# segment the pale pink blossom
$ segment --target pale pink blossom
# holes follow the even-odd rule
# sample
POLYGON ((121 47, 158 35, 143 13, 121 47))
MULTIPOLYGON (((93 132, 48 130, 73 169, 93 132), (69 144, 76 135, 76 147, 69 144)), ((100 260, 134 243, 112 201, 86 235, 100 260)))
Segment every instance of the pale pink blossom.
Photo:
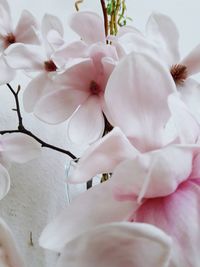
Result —
POLYGON ((0 218, 0 266, 3 267, 23 267, 25 266, 18 248, 12 234, 10 229, 6 223, 0 218))
POLYGON ((8 192, 10 188, 10 178, 9 174, 7 170, 11 162, 21 163, 21 164, 33 159, 33 158, 37 157, 40 151, 40 145, 32 138, 23 134, 19 133, 14 133, 12 134, 7 134, 2 136, 1 134, 0 139, 0 199, 2 199, 8 192))
POLYGON ((41 27, 42 39, 42 46, 38 48, 39 47, 33 46, 28 46, 21 44, 15 44, 11 47, 7 49, 5 58, 8 64, 14 69, 18 69, 23 70, 28 73, 35 73, 36 75, 28 84, 24 91, 23 96, 24 107, 27 112, 32 112, 36 104, 43 95, 48 93, 54 90, 55 86, 53 82, 53 76, 57 74, 58 69, 55 63, 52 58, 56 48, 52 43, 48 41, 48 35, 50 31, 56 32, 59 36, 63 37, 63 28, 61 23, 59 19, 52 15, 46 14, 43 18, 41 27))
POLYGON ((58 260, 57 267, 65 267, 66 265, 70 267, 103 267, 107 266, 112 267, 145 267, 150 266, 163 267, 167 267, 170 259, 171 251, 171 241, 169 237, 161 231, 156 228, 146 224, 142 224, 122 222, 123 223, 114 223, 105 225, 89 230, 67 244, 62 251, 61 256, 58 260))
POLYGON ((9 6, 7 0, 0 0, 0 18, 1 16, 0 23, 0 50, 2 53, 0 57, 0 65, 1 71, 0 84, 4 84, 11 81, 15 76, 15 71, 7 65, 3 55, 7 50, 8 47, 12 47, 15 43, 32 44, 39 44, 39 40, 37 32, 38 28, 38 24, 33 16, 29 11, 25 10, 23 11, 16 27, 14 28, 12 24, 12 20, 9 6))

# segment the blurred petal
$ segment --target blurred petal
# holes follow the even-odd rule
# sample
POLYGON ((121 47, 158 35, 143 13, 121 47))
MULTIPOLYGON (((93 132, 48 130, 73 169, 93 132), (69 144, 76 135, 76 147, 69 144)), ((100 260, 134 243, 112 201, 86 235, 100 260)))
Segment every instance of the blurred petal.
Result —
POLYGON ((158 197, 167 195, 173 193, 182 182, 188 178, 191 172, 192 168, 192 163, 193 155, 192 151, 181 147, 170 146, 160 150, 138 155, 135 159, 123 161, 114 171, 110 181, 113 185, 114 192, 118 200, 134 199, 137 195, 139 203, 143 198, 147 198, 158 197))
POLYGON ((16 41, 20 43, 31 44, 38 44, 40 43, 39 38, 36 32, 37 28, 38 30, 38 25, 36 20, 32 14, 28 11, 27 10, 23 10, 15 31, 16 41))
MULTIPOLYGON (((0 200, 4 198, 7 194, 10 188, 10 177, 8 172, 5 167, 1 164, 0 165, 0 200)), ((1 235, 0 237, 1 239, 1 235)))
POLYGON ((96 226, 100 225, 104 223, 119 222, 129 218, 131 212, 135 210, 135 205, 131 202, 120 202, 115 200, 112 196, 112 190, 107 181, 103 183, 93 187, 86 192, 83 193, 78 197, 68 206, 63 210, 61 214, 52 221, 44 230, 39 240, 39 244, 44 248, 60 252, 68 242, 72 240, 81 234, 91 229, 96 226))
POLYGON ((61 35, 55 30, 50 30, 48 34, 47 35, 47 40, 48 42, 51 46, 53 50, 54 51, 55 51, 61 47, 63 44, 64 46, 64 41, 61 35))
POLYGON ((70 140, 74 143, 79 144, 87 143, 90 144, 102 137, 104 130, 104 119, 101 107, 100 100, 97 98, 99 97, 91 96, 83 103, 73 115, 70 120, 68 126, 68 136, 70 140))
POLYGON ((89 44, 99 42, 105 42, 105 38, 104 25, 102 18, 97 14, 93 12, 84 11, 82 12, 78 12, 76 13, 71 17, 70 24, 69 24, 73 31, 74 31, 80 36, 82 40, 89 44))
POLYGON ((174 242, 172 264, 169 266, 184 267, 192 266, 197 267, 199 264, 200 228, 200 180, 191 180, 181 184, 175 192, 167 197, 161 198, 148 199, 144 203, 137 211, 133 219, 137 222, 148 223, 152 224, 158 227, 164 231, 172 237, 174 242))
POLYGON ((170 66, 177 63, 180 59, 179 50, 179 34, 175 24, 174 23, 168 16, 161 14, 157 13, 153 13, 150 17, 146 26, 146 29, 147 37, 157 45, 159 45, 159 49, 163 49, 163 52, 165 56, 165 62, 170 66))
POLYGON ((40 53, 39 49, 37 46, 33 46, 20 44, 15 44, 6 49, 6 53, 5 58, 7 62, 12 68, 17 69, 21 69, 27 71, 41 71, 44 69, 43 65, 44 59, 40 53))
POLYGON ((78 107, 80 105, 88 98, 88 94, 82 91, 77 90, 73 89, 61 89, 56 91, 55 91, 48 94, 44 96, 40 99, 35 107, 34 112, 35 115, 41 120, 50 124, 55 124, 60 123, 68 119, 72 114, 78 107))
POLYGON ((189 76, 197 73, 200 72, 200 45, 199 45, 193 49, 181 62, 181 64, 185 65, 187 68, 187 73, 189 76))
POLYGON ((12 32, 12 20, 11 16, 10 9, 8 2, 5 0, 0 0, 0 34, 5 36, 6 35, 12 32))
POLYGON ((56 266, 59 267, 104 267, 108 266, 111 267, 147 267, 151 266, 162 267, 168 266, 171 249, 171 239, 165 233, 150 225, 144 224, 122 222, 120 223, 106 224, 91 230, 78 237, 66 245, 56 266))
POLYGON ((152 57, 142 54, 131 53, 121 61, 110 76, 105 93, 105 100, 108 107, 112 122, 121 128, 128 138, 130 138, 135 147, 142 151, 142 152, 151 150, 162 146, 162 138, 165 124, 166 124, 170 116, 167 100, 168 95, 175 91, 175 85, 168 70, 164 68, 161 64, 152 57))
POLYGON ((80 159, 74 172, 72 178, 71 176, 70 182, 84 182, 90 179, 94 176, 101 173, 107 173, 112 172, 117 165, 121 162, 129 158, 134 158, 138 153, 136 149, 132 146, 126 137, 119 128, 115 128, 104 137, 98 141, 88 149, 80 159))
POLYGON ((13 161, 19 163, 24 163, 37 157, 40 153, 41 149, 41 145, 35 140, 31 137, 27 135, 20 133, 14 133, 10 134, 2 135, 1 140, 3 148, 3 152, 2 153, 11 161, 13 161))
POLYGON ((19 252, 12 234, 9 228, 5 222, 0 218, 0 245, 1 243, 0 252, 0 266, 5 267, 23 267, 24 265, 21 256, 19 252))
POLYGON ((23 100, 24 108, 26 112, 33 112, 34 109, 36 104, 43 95, 51 92, 52 91, 53 91, 54 86, 53 82, 48 76, 46 73, 42 73, 32 79, 25 89, 23 95, 23 100))
POLYGON ((5 61, 3 56, 0 56, 0 71, 1 69, 0 76, 0 85, 2 85, 8 83, 14 79, 15 75, 15 71, 9 67, 5 61))
POLYGON ((177 130, 181 143, 190 144, 194 144, 197 142, 198 138, 200 135, 200 126, 199 124, 191 113, 190 111, 181 99, 176 95, 172 94, 173 95, 170 95, 168 99, 169 107, 171 111, 172 115, 172 120, 173 120, 177 130))

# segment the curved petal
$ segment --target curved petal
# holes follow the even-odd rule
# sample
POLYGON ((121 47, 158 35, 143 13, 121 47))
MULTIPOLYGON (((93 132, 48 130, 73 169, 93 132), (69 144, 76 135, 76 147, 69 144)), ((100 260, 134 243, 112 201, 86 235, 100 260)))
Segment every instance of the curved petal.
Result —
POLYGON ((0 74, 0 85, 2 85, 8 83, 14 79, 16 73, 15 70, 14 70, 10 67, 9 67, 5 61, 3 56, 0 56, 0 71, 1 69, 0 74))
POLYGON ((0 218, 0 241, 1 247, 0 252, 1 250, 0 257, 0 266, 4 267, 23 267, 24 265, 23 261, 19 252, 12 234, 9 228, 5 222, 0 218))
POLYGON ((195 144, 197 141, 200 135, 200 126, 193 115, 192 115, 190 111, 181 99, 176 95, 173 94, 169 96, 168 101, 169 107, 171 111, 172 115, 172 120, 173 120, 180 139, 181 143, 188 144, 195 144))
POLYGON ((39 37, 37 33, 36 34, 36 30, 38 30, 38 24, 36 20, 32 14, 27 10, 23 10, 15 31, 15 33, 16 41, 20 43, 31 44, 40 44, 39 37))
POLYGON ((41 145, 35 140, 31 137, 27 135, 20 133, 11 133, 13 134, 8 134, 4 135, 1 137, 1 141, 3 149, 2 153, 6 156, 6 158, 12 161, 19 163, 24 163, 37 157, 41 151, 41 145))
POLYGON ((0 0, 0 34, 5 36, 6 35, 10 33, 11 31, 12 33, 12 20, 11 16, 10 9, 8 2, 5 0, 0 0))
POLYGON ((200 45, 199 45, 193 49, 181 62, 181 64, 185 65, 187 68, 187 73, 189 76, 200 72, 200 45))
POLYGON ((85 58, 80 61, 80 59, 70 60, 68 66, 66 66, 66 70, 62 73, 56 76, 55 79, 56 82, 61 85, 73 88, 76 90, 80 90, 89 92, 89 88, 90 82, 96 80, 96 76, 94 64, 93 65, 92 59, 88 58, 85 58), (71 62, 75 64, 71 65, 71 62))
POLYGON ((57 51, 57 49, 58 49, 62 46, 64 45, 64 41, 61 35, 55 30, 50 30, 47 35, 47 40, 50 45, 51 46, 53 51, 57 51))
POLYGON ((27 71, 42 71, 44 68, 43 64, 44 60, 43 56, 41 54, 40 56, 40 51, 38 51, 38 47, 37 46, 33 46, 20 44, 14 44, 6 49, 5 54, 5 58, 9 66, 10 66, 14 69, 21 69, 27 71))
POLYGON ((52 57, 52 58, 57 65, 61 67, 65 65, 67 63, 65 62, 69 60, 72 58, 86 57, 88 53, 87 54, 88 46, 82 41, 77 41, 63 46, 58 49, 54 54, 52 57))
POLYGON ((90 179, 94 176, 101 173, 108 173, 112 172, 117 165, 121 162, 129 158, 134 158, 138 153, 136 149, 132 146, 126 137, 119 128, 115 128, 104 137, 98 141, 88 149, 80 159, 77 165, 72 177, 71 176, 70 182, 84 182, 90 179))
POLYGON ((193 155, 192 151, 184 148, 174 146, 170 146, 163 149, 139 155, 135 159, 123 161, 114 171, 112 176, 110 179, 110 183, 112 183, 114 192, 117 199, 121 200, 134 199, 137 195, 139 203, 144 198, 150 197, 149 198, 169 195, 175 191, 179 185, 181 183, 188 178, 190 174, 192 169, 192 165, 193 155))
POLYGON ((0 165, 0 200, 4 198, 7 194, 10 188, 10 177, 8 172, 5 167, 1 164, 0 165))
POLYGON ((102 18, 97 14, 93 12, 84 11, 73 14, 69 23, 69 24, 73 31, 74 31, 80 36, 82 40, 89 44, 99 42, 104 42, 105 44, 105 37, 104 26, 102 18))
POLYGON ((45 14, 42 20, 42 25, 41 29, 44 43, 46 50, 47 56, 49 57, 54 51, 53 47, 51 43, 48 38, 48 34, 53 30, 57 32, 62 39, 64 32, 63 26, 59 18, 53 15, 49 14, 45 14))
POLYGON ((85 143, 90 144, 102 137, 104 130, 104 117, 102 111, 100 102, 98 98, 94 96, 90 96, 78 109, 72 116, 70 119, 68 126, 68 132, 67 130, 68 136, 70 141, 76 144, 81 144, 85 143))
POLYGON ((24 108, 26 112, 33 112, 34 109, 37 103, 43 95, 47 94, 54 90, 55 85, 51 79, 49 79, 48 75, 45 73, 41 73, 30 81, 23 93, 23 100, 24 108))
POLYGON ((80 105, 88 98, 88 94, 82 91, 73 89, 59 89, 61 90, 54 91, 42 97, 38 102, 34 109, 34 114, 41 120, 50 124, 55 124, 60 123, 68 119, 78 107, 80 105))
POLYGON ((200 212, 199 214, 200 206, 200 181, 194 180, 190 180, 181 184, 177 190, 172 194, 166 197, 162 198, 158 198, 150 199, 146 200, 143 204, 138 210, 133 217, 134 221, 138 222, 147 223, 154 225, 158 227, 164 231, 172 237, 174 242, 173 252, 173 256, 171 266, 179 267, 180 266, 185 267, 192 266, 197 267, 199 264, 199 256, 200 236, 200 212))
POLYGON ((162 267, 168 266, 171 252, 171 239, 166 234, 155 227, 145 224, 123 222, 119 223, 107 224, 93 229, 78 237, 66 245, 56 266, 59 267, 65 267, 67 262, 68 267, 103 267, 107 266, 112 267, 147 267, 151 266, 162 267))
POLYGON ((172 93, 176 90, 175 85, 168 70, 163 67, 159 62, 152 57, 142 54, 131 53, 121 61, 111 74, 105 93, 105 100, 111 116, 111 120, 115 126, 119 126, 123 131, 131 140, 135 147, 144 152, 162 146, 162 139, 164 127, 170 116, 167 100, 168 95, 172 93))
POLYGON ((44 230, 39 240, 39 244, 44 248, 56 251, 61 252, 64 247, 67 243, 75 238, 81 234, 91 229, 96 226, 100 225, 104 223, 119 222, 124 220, 128 218, 133 210, 136 208, 134 203, 128 201, 126 202, 120 202, 115 200, 112 195, 112 190, 108 181, 93 187, 88 191, 83 193, 73 201, 63 210, 61 214, 52 221, 44 230))
POLYGON ((150 17, 147 23, 146 28, 147 37, 157 45, 159 46, 159 49, 163 49, 163 53, 165 57, 165 62, 170 66, 177 63, 180 59, 179 50, 179 34, 175 24, 174 23, 168 16, 161 14, 157 13, 153 13, 150 17))

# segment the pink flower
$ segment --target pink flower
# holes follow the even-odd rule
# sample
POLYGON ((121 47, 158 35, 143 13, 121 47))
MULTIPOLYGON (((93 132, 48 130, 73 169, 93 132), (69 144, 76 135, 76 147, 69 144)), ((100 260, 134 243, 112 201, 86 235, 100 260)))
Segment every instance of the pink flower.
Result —
POLYGON ((8 167, 10 162, 24 163, 38 156, 38 155, 40 151, 40 145, 32 138, 23 134, 19 133, 14 133, 12 134, 8 134, 1 136, 0 137, 0 199, 2 199, 8 192, 10 188, 10 178, 9 174, 7 170, 8 167))
POLYGON ((61 23, 59 19, 52 15, 47 14, 43 17, 42 24, 42 46, 39 50, 38 47, 32 46, 26 46, 22 44, 18 44, 14 45, 7 50, 6 55, 6 60, 9 65, 14 69, 19 69, 29 73, 35 73, 37 74, 28 84, 24 92, 23 97, 24 107, 27 112, 32 112, 36 104, 43 95, 55 90, 55 86, 53 82, 52 77, 57 74, 57 67, 55 63, 52 58, 55 51, 55 46, 50 43, 47 37, 50 32, 57 32, 58 36, 63 36, 63 28, 61 23))
MULTIPOLYGON (((29 11, 25 10, 22 13, 16 28, 13 28, 11 15, 9 6, 6 0, 1 0, 0 3, 0 18, 1 16, 0 23, 0 51, 2 52, 6 51, 8 47, 12 47, 14 43, 35 44, 39 44, 38 34, 36 32, 38 28, 37 22, 33 16, 29 11)), ((8 66, 4 59, 3 53, 0 58, 1 76, 0 81, 1 85, 11 81, 14 77, 15 76, 15 72, 8 66)))

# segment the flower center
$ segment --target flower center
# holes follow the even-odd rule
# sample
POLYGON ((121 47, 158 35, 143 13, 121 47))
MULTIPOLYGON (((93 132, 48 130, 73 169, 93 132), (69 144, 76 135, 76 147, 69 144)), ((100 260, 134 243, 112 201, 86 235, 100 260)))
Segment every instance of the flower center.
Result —
POLYGON ((47 72, 53 72, 57 70, 57 68, 55 64, 52 60, 48 60, 50 61, 45 61, 44 63, 44 67, 47 72))
POLYGON ((93 80, 92 80, 90 84, 90 90, 91 94, 96 95, 98 95, 101 91, 101 89, 99 85, 93 80))
POLYGON ((184 65, 180 64, 176 64, 171 67, 170 71, 175 83, 178 85, 182 85, 184 83, 188 76, 187 71, 187 67, 184 65))
POLYGON ((12 44, 16 42, 16 39, 13 33, 9 33, 8 35, 4 37, 4 43, 6 48, 12 44))

